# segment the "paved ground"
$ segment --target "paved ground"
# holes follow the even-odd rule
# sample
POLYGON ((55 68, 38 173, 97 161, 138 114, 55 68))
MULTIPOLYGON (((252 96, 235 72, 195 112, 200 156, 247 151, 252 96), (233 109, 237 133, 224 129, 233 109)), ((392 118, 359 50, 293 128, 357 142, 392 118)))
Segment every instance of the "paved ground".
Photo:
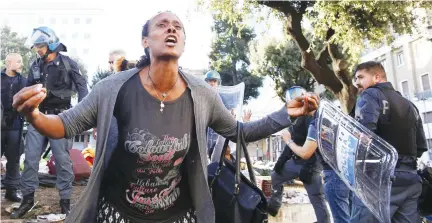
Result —
MULTIPOLYGON (((316 221, 315 215, 312 206, 309 204, 284 204, 284 205, 278 215, 274 218, 270 216, 270 223, 280 223, 284 222, 297 223, 311 223, 316 221)), ((59 198, 56 188, 40 188, 36 193, 36 200, 39 201, 37 207, 33 210, 31 214, 27 216, 26 215, 27 219, 33 218, 37 215, 47 214, 52 213, 60 213, 60 208, 58 204, 59 198)), ((13 221, 9 220, 9 215, 5 209, 11 206, 13 203, 3 199, 4 197, 5 190, 1 190, 1 223, 23 222, 22 220, 18 221, 13 221)), ((73 195, 73 202, 77 199, 85 187, 81 186, 74 186, 73 195)), ((305 189, 296 187, 298 188, 292 189, 298 191, 305 189)))

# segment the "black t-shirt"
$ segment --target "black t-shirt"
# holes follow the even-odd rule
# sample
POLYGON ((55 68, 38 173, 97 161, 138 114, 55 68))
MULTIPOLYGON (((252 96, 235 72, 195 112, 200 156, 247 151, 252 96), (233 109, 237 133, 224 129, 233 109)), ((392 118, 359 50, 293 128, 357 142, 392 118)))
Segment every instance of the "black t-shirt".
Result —
POLYGON ((161 102, 149 94, 142 85, 139 75, 136 74, 125 83, 120 90, 115 105, 114 115, 117 119, 119 131, 119 143, 111 158, 103 179, 102 192, 106 199, 133 222, 172 222, 179 216, 186 213, 192 206, 189 190, 185 160, 190 146, 197 146, 194 125, 193 105, 191 95, 188 89, 176 100, 169 102, 164 102, 165 106, 163 112, 160 111, 161 102))

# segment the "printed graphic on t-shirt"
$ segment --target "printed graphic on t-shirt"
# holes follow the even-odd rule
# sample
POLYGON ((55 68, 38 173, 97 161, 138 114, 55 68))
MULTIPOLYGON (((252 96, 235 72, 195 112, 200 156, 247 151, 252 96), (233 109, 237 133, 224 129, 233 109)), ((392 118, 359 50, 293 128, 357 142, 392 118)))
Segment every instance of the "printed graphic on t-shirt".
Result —
POLYGON ((134 129, 132 133, 128 133, 128 137, 125 141, 125 147, 126 151, 137 155, 136 164, 132 174, 134 182, 130 182, 128 189, 125 192, 126 199, 132 207, 142 211, 147 214, 153 213, 159 210, 165 210, 173 206, 175 201, 180 197, 180 189, 178 186, 181 180, 181 170, 180 168, 190 143, 190 134, 186 133, 180 139, 169 135, 164 135, 160 138, 152 134, 147 130, 134 129))

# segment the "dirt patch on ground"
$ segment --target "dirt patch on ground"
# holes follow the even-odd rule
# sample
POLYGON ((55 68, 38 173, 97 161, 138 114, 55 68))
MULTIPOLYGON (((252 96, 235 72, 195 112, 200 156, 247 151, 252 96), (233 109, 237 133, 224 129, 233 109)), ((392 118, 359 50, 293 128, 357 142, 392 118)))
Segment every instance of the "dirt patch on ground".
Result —
MULTIPOLYGON (((37 215, 49 214, 53 213, 54 214, 60 214, 60 209, 59 202, 60 198, 58 192, 56 188, 42 187, 36 190, 35 197, 35 202, 39 201, 37 205, 29 214, 25 216, 25 219, 36 219, 37 215)), ((4 199, 5 190, 1 190, 1 221, 8 219, 10 214, 6 212, 6 208, 10 207, 14 203, 4 199)), ((74 186, 72 195, 71 200, 72 205, 74 205, 84 190, 85 186, 74 186)))

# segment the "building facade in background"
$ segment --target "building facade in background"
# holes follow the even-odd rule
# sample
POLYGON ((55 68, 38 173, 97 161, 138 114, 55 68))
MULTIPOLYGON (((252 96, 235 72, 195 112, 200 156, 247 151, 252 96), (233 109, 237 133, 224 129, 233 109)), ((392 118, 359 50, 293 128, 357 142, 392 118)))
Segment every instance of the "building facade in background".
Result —
POLYGON ((15 32, 24 37, 30 36, 33 28, 41 26, 46 26, 51 28, 55 31, 61 42, 65 44, 68 50, 65 54, 74 58, 79 58, 85 66, 89 73, 93 73, 97 68, 97 60, 95 60, 98 51, 96 41, 100 38, 99 33, 93 31, 102 23, 101 18, 103 10, 97 2, 89 1, 82 3, 75 1, 59 1, 45 0, 33 1, 24 0, 20 1, 5 1, 0 8, 0 26, 7 25, 15 32))

